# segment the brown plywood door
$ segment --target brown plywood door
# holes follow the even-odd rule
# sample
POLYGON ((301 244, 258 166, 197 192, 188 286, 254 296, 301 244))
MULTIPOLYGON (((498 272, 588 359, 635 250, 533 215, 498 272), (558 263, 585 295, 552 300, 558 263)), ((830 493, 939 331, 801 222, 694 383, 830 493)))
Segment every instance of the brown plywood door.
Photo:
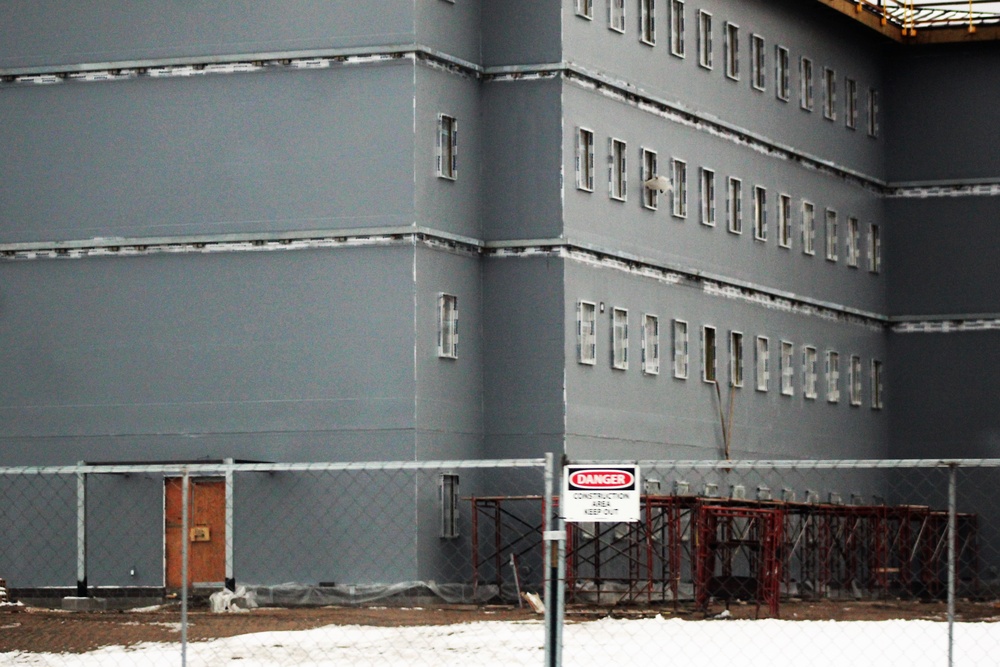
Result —
MULTIPOLYGON (((188 547, 189 551, 188 583, 217 583, 225 581, 225 480, 213 479, 190 479, 188 547)), ((182 551, 182 478, 168 478, 165 482, 165 534, 166 556, 166 587, 179 589, 182 579, 181 557, 182 551)))

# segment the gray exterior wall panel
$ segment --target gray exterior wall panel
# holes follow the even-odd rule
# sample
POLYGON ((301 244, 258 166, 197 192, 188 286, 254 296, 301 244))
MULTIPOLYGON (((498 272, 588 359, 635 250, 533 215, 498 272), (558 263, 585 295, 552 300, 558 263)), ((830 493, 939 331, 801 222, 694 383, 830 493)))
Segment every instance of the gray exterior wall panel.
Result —
POLYGON ((558 238, 563 232, 563 203, 559 188, 566 168, 560 161, 560 147, 562 140, 562 84, 557 78, 527 81, 489 81, 482 87, 484 127, 490 128, 483 136, 483 232, 486 240, 509 240, 558 238))
POLYGON ((408 177, 387 188, 385 174, 412 174, 413 137, 413 63, 406 61, 398 64, 310 70, 20 87, 3 91, 0 102, 6 120, 0 135, 8 157, 0 166, 0 202, 7 220, 0 238, 3 242, 48 241, 100 237, 128 237, 413 225, 413 184, 408 177))
POLYGON ((614 248, 653 262, 707 272, 759 286, 873 312, 882 312, 885 307, 885 278, 866 271, 866 233, 869 224, 882 222, 882 202, 875 193, 842 179, 805 168, 789 161, 763 155, 730 141, 684 126, 570 83, 564 86, 566 113, 564 142, 566 233, 571 240, 600 248, 614 248), (683 219, 672 214, 672 195, 661 195, 655 212, 643 206, 641 148, 657 152, 658 173, 670 178, 672 157, 687 162, 687 215, 683 219), (577 189, 575 170, 577 131, 582 127, 594 131, 595 175, 593 193, 577 189), (627 199, 623 202, 609 197, 609 140, 613 138, 627 142, 627 199), (702 166, 715 172, 715 226, 705 226, 700 219, 700 172, 702 166), (727 179, 732 176, 742 180, 742 234, 732 234, 727 227, 727 179), (767 235, 764 242, 754 239, 753 189, 757 184, 766 188, 767 235), (791 196, 791 248, 778 247, 778 202, 780 193, 791 196), (827 207, 838 213, 838 258, 835 263, 825 258, 824 217, 827 207), (815 255, 804 255, 802 240, 802 204, 805 199, 815 206, 815 255), (848 216, 859 218, 862 256, 856 269, 846 265, 848 216))
POLYGON ((568 3, 558 0, 504 0, 504 2, 482 2, 484 32, 482 36, 482 61, 484 66, 532 65, 546 63, 556 63, 562 60, 562 40, 563 12, 568 3))
MULTIPOLYGON (((29 438, 44 444, 47 438, 123 438, 173 435, 181 439, 233 434, 399 430, 414 429, 413 353, 402 346, 373 352, 369 335, 333 336, 337 331, 379 330, 389 339, 410 340, 413 326, 412 247, 287 252, 210 254, 9 262, 0 266, 4 278, 3 357, 9 380, 0 394, 6 439, 29 438), (377 300, 388 307, 372 310, 368 289, 383 292, 377 300)), ((114 457, 127 460, 152 453, 135 451, 114 457)), ((167 446, 155 458, 177 458, 167 446)), ((37 457, 51 461, 49 454, 39 451, 37 457)))
POLYGON ((703 324, 717 327, 717 368, 724 413, 729 413, 729 334, 734 330, 744 333, 744 387, 734 389, 731 453, 732 458, 862 458, 883 456, 886 451, 887 411, 871 411, 868 368, 871 358, 886 361, 884 334, 865 327, 783 312, 729 299, 709 296, 700 290, 634 276, 610 269, 571 265, 567 269, 565 315, 573 323, 578 299, 605 305, 605 312, 597 315, 597 362, 592 366, 578 363, 575 326, 567 326, 565 343, 567 388, 567 453, 573 457, 666 458, 683 455, 687 458, 722 457, 723 447, 719 402, 714 385, 702 381, 701 332, 703 324), (660 374, 644 375, 641 364, 641 317, 647 313, 659 317, 660 374), (611 325, 613 308, 628 308, 629 336, 629 363, 627 371, 611 367, 611 325), (689 372, 686 381, 673 376, 672 319, 688 321, 689 372), (769 338, 770 379, 767 393, 755 389, 755 336, 769 338), (817 399, 806 399, 803 394, 803 348, 806 344, 817 348, 817 399), (794 344, 793 396, 780 394, 780 344, 783 339, 794 344), (839 403, 827 402, 824 361, 827 349, 840 354, 839 403), (862 406, 850 406, 847 380, 850 355, 862 357, 862 406))
POLYGON ((871 140, 865 132, 866 95, 869 87, 881 88, 880 54, 885 40, 845 17, 817 3, 804 3, 798 0, 732 2, 728 0, 704 0, 698 3, 685 2, 685 58, 671 55, 668 2, 656 2, 656 45, 650 46, 639 40, 638 2, 626 3, 625 34, 608 29, 607 4, 595 2, 592 22, 575 15, 573 3, 564 3, 564 59, 683 108, 723 122, 812 155, 881 179, 884 173, 882 140, 871 140), (724 25, 728 20, 740 26, 739 81, 725 77, 724 25), (709 70, 698 65, 698 10, 703 9, 712 13, 713 69, 709 70), (779 44, 789 49, 791 62, 791 96, 787 102, 777 99, 775 89, 775 47, 779 44), (813 59, 816 105, 811 113, 799 108, 799 58, 803 56, 813 59), (834 122, 823 118, 821 72, 825 66, 837 71, 837 117, 834 122), (758 34, 765 39, 765 90, 751 88, 751 34, 758 34), (847 130, 844 120, 845 76, 857 80, 860 97, 858 130, 847 130))
POLYGON ((366 0, 360 3, 347 0, 295 0, 288 2, 241 0, 197 0, 186 2, 159 2, 138 7, 127 0, 17 0, 5 3, 6 26, 4 43, 0 48, 0 68, 34 67, 175 57, 259 53, 358 46, 406 44, 414 42, 414 0, 366 0))

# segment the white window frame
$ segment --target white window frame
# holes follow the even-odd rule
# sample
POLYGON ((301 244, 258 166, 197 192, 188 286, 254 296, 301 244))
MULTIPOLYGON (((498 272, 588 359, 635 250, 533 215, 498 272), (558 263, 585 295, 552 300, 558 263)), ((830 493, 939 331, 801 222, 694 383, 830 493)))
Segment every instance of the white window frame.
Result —
POLYGON ((800 73, 800 107, 804 110, 812 112, 815 106, 814 91, 814 69, 813 62, 809 57, 801 56, 799 65, 800 73))
POLYGON ((742 388, 744 383, 744 355, 743 334, 741 331, 730 331, 729 344, 729 378, 731 387, 742 388))
MULTIPOLYGON (((649 180, 657 176, 657 152, 643 147, 641 150, 641 165, 640 183, 645 183, 649 180)), ((642 187, 642 203, 643 207, 653 211, 658 209, 659 190, 652 188, 642 187)))
POLYGON ((794 343, 782 340, 780 352, 781 354, 780 361, 781 383, 780 394, 786 396, 794 396, 795 358, 794 343))
POLYGON ((839 364, 839 353, 833 350, 827 350, 825 357, 826 399, 830 403, 838 403, 840 399, 840 394, 839 379, 840 375, 839 364))
POLYGON ((836 93, 837 75, 835 70, 825 67, 822 74, 823 80, 824 102, 823 108, 824 112, 824 118, 831 121, 836 121, 836 104, 837 98, 836 93))
POLYGON ((767 392, 769 388, 770 372, 769 345, 769 338, 765 336, 757 336, 755 346, 755 387, 758 392, 767 392))
POLYGON ((884 369, 881 360, 872 359, 870 366, 870 378, 871 384, 870 388, 871 406, 872 410, 880 410, 884 407, 883 386, 883 377, 884 369))
POLYGON ((456 295, 444 293, 438 293, 438 358, 457 359, 458 355, 459 332, 458 325, 458 299, 456 295))
POLYGON ((859 222, 857 218, 853 216, 849 216, 847 230, 847 259, 846 257, 847 266, 851 268, 858 268, 860 252, 860 237, 859 222))
POLYGON ((593 20, 593 4, 594 0, 576 0, 575 12, 577 16, 589 20, 593 20))
POLYGON ((829 261, 834 262, 838 262, 838 218, 836 210, 828 208, 825 211, 825 258, 829 261))
POLYGON ((849 404, 856 407, 862 405, 862 368, 860 356, 854 355, 850 356, 849 377, 849 404))
POLYGON ((699 10, 698 15, 698 42, 699 64, 702 68, 710 70, 713 69, 713 46, 712 23, 712 14, 705 10, 699 10))
POLYGON ((725 61, 725 75, 729 80, 738 81, 740 78, 739 55, 739 34, 740 28, 738 24, 727 22, 725 25, 725 37, 724 41, 725 61))
POLYGON ((659 329, 658 316, 651 314, 643 314, 642 358, 642 372, 647 375, 658 375, 660 370, 660 358, 659 329))
POLYGON ((781 45, 776 45, 775 52, 775 87, 776 98, 784 102, 788 101, 790 97, 790 56, 788 48, 781 45))
POLYGON ((751 34, 751 84, 752 88, 758 91, 766 91, 766 43, 763 37, 756 34, 751 34))
POLYGON ((763 186, 755 185, 753 190, 754 216, 754 241, 766 242, 767 238, 767 211, 766 207, 767 193, 767 189, 763 186))
POLYGON ((716 225, 716 205, 715 182, 715 174, 714 170, 702 167, 700 170, 700 180, 701 220, 702 225, 713 227, 716 225))
POLYGON ((612 330, 612 347, 611 352, 612 360, 612 368, 619 370, 627 370, 629 361, 628 356, 628 310, 623 308, 613 307, 612 312, 611 324, 612 330))
POLYGON ((577 302, 577 359, 580 364, 592 366, 596 364, 596 345, 597 341, 596 320, 597 305, 592 302, 581 300, 577 302))
POLYGON ((459 522, 459 486, 460 482, 459 475, 454 473, 442 473, 439 477, 439 492, 440 514, 441 520, 439 537, 443 539, 452 539, 460 537, 459 522))
POLYGON ((781 193, 778 199, 778 245, 783 248, 790 249, 792 242, 791 238, 792 234, 791 230, 792 224, 791 219, 792 201, 789 195, 781 193))
POLYGON ((437 118, 438 126, 436 152, 437 173, 438 177, 448 180, 457 180, 458 172, 457 150, 458 130, 456 118, 447 114, 439 113, 437 118))
POLYGON ((857 81, 849 77, 845 77, 845 124, 848 129, 856 130, 858 113, 857 92, 857 81))
POLYGON ((803 346, 803 395, 805 399, 814 400, 817 398, 818 369, 817 365, 818 363, 816 348, 812 346, 803 346))
POLYGON ((669 13, 670 23, 670 51, 672 55, 681 58, 685 58, 685 4, 684 0, 668 0, 670 9, 669 13))
POLYGON ((672 204, 672 216, 680 218, 686 218, 688 209, 687 164, 684 160, 673 158, 671 162, 672 204))
POLYGON ((625 141, 615 138, 609 138, 609 160, 608 164, 609 186, 609 195, 611 199, 623 202, 627 200, 627 145, 625 141))
POLYGON ((656 40, 656 27, 655 12, 656 0, 640 0, 640 41, 644 44, 654 47, 656 40))
POLYGON ((869 272, 873 274, 879 274, 881 270, 881 237, 879 224, 875 223, 869 224, 868 239, 868 264, 869 272))
POLYGON ((673 374, 675 378, 687 380, 689 374, 689 329, 687 320, 673 319, 673 374))
POLYGON ((802 204, 802 241, 803 253, 810 256, 815 255, 815 207, 813 203, 803 199, 802 204))
POLYGON ((623 34, 625 33, 626 19, 625 0, 608 0, 608 26, 610 30, 623 34))
POLYGON ((576 158, 576 172, 577 188, 583 191, 594 192, 594 132, 588 128, 580 127, 577 133, 576 158))
POLYGON ((742 180, 736 177, 731 176, 728 180, 727 189, 727 215, 728 231, 735 234, 742 234, 743 228, 742 211, 743 213, 742 192, 742 180))
POLYGON ((867 120, 868 130, 868 136, 874 138, 879 137, 879 124, 878 120, 879 104, 879 95, 876 89, 871 88, 868 92, 868 116, 867 120))
POLYGON ((717 331, 716 327, 709 325, 702 326, 701 345, 702 378, 705 383, 715 383, 717 380, 717 331))

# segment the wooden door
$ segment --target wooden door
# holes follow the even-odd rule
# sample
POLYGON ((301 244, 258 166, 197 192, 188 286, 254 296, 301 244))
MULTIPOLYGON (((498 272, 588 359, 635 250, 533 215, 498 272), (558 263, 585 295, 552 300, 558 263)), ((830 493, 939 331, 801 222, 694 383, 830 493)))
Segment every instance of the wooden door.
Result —
MULTIPOLYGON (((192 478, 190 482, 188 541, 189 556, 188 583, 220 583, 225 581, 225 480, 212 478, 192 478)), ((167 588, 180 588, 182 579, 181 557, 182 551, 182 478, 168 478, 165 482, 165 514, 166 584, 167 588)))

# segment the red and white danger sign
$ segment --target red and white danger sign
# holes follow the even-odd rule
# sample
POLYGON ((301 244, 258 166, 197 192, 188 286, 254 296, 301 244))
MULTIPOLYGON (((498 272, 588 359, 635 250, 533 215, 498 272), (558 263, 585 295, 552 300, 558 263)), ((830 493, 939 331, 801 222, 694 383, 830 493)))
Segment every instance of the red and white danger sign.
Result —
POLYGON ((635 465, 594 466, 590 465, 572 465, 564 467, 561 512, 564 520, 576 522, 627 522, 638 521, 640 517, 640 489, 639 468, 635 465))

